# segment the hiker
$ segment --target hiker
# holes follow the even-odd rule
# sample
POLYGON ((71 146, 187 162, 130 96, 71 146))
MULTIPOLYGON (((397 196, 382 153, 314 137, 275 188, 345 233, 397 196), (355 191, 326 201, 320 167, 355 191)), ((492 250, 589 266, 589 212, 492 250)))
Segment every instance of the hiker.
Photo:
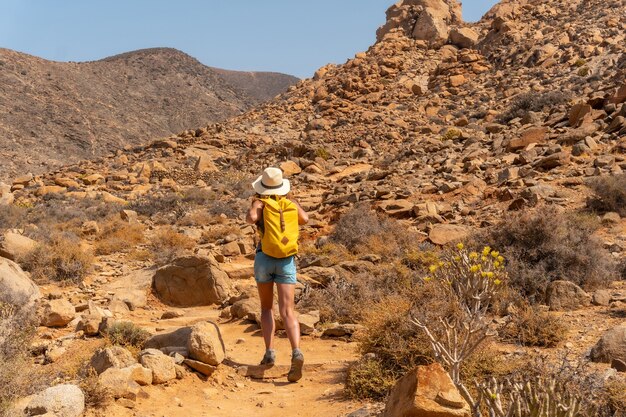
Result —
POLYGON ((292 349, 291 367, 288 376, 288 381, 295 382, 301 379, 304 357, 300 349, 300 327, 294 311, 295 306, 294 295, 297 281, 295 255, 298 250, 298 226, 308 223, 308 215, 297 202, 288 196, 290 189, 290 181, 283 179, 282 170, 270 167, 265 169, 260 177, 251 184, 257 194, 247 214, 246 222, 257 225, 261 239, 256 251, 254 266, 255 278, 261 303, 261 327, 266 349, 261 365, 274 366, 276 355, 273 345, 275 326, 273 311, 274 298, 273 291, 275 283, 277 288, 279 309, 292 349))

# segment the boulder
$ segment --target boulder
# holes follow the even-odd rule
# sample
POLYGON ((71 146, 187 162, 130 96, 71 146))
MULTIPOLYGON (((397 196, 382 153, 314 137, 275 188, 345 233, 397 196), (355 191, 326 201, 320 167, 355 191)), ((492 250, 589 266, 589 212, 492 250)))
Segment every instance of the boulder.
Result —
POLYGON ((590 296, 582 289, 572 282, 563 280, 558 280, 550 283, 547 288, 546 295, 547 303, 552 311, 562 311, 575 310, 590 304, 590 296))
POLYGON ((198 323, 191 327, 191 332, 188 343, 188 349, 190 358, 214 366, 219 365, 225 358, 225 347, 219 327, 215 323, 207 321, 198 323))
POLYGON ((519 138, 515 138, 510 141, 507 147, 508 151, 516 151, 524 148, 531 144, 544 143, 548 132, 547 128, 543 127, 535 127, 526 130, 521 134, 519 138))
POLYGON ((64 384, 51 387, 34 396, 25 409, 26 416, 34 416, 48 414, 57 417, 79 417, 83 412, 85 408, 85 398, 83 392, 78 386, 69 384, 64 384))
POLYGON ((5 258, 0 257, 0 302, 18 305, 24 305, 32 302, 41 297, 40 291, 25 272, 21 269, 19 265, 12 261, 5 258))
POLYGON ((209 254, 205 256, 189 256, 178 258, 172 264, 157 270, 153 278, 153 288, 158 297, 166 304, 181 307, 189 307, 216 304, 220 304, 229 299, 231 290, 228 275, 221 268, 213 256, 209 254))
POLYGON ((460 394, 449 376, 440 364, 436 363, 426 366, 420 366, 406 375, 397 382, 391 392, 382 417, 424 417, 428 416, 447 417, 471 417, 470 407, 460 394))
POLYGON ((165 383, 176 378, 176 370, 173 358, 165 355, 160 350, 152 349, 148 349, 141 353, 140 360, 141 365, 151 370, 153 377, 152 384, 160 384, 165 383))
POLYGON ((590 359, 595 362, 610 363, 615 359, 626 363, 626 322, 607 331, 590 351, 590 359))
POLYGON ((460 225, 446 224, 438 224, 433 226, 429 233, 429 238, 432 243, 442 246, 451 243, 456 243, 460 242, 466 238, 469 234, 469 230, 465 227, 460 225))
POLYGON ((444 18, 445 13, 439 10, 431 8, 426 8, 419 16, 416 22, 412 33, 412 37, 417 40, 422 40, 427 42, 430 47, 439 47, 445 44, 449 35, 449 28, 444 18))
POLYGON ((479 36, 477 32, 467 27, 457 28, 459 27, 453 28, 450 32, 449 38, 449 42, 461 48, 473 48, 478 41, 479 36))
POLYGON ((286 161, 280 164, 280 169, 282 170, 285 177, 290 177, 294 175, 301 174, 302 170, 298 164, 293 161, 286 161))
POLYGON ((0 256, 14 261, 26 255, 33 250, 37 246, 37 242, 27 237, 15 232, 7 231, 0 239, 0 256))
POLYGON ((55 300, 50 300, 45 303, 41 322, 42 326, 51 327, 64 327, 75 318, 76 314, 74 306, 68 301, 64 299, 53 299, 55 300))
POLYGON ((115 368, 119 369, 128 367, 137 363, 137 362, 131 353, 125 348, 118 346, 113 346, 113 347, 102 349, 95 352, 90 361, 90 366, 93 367, 97 374, 101 374, 109 368, 115 368))
POLYGON ((144 344, 144 348, 161 349, 169 347, 174 347, 187 348, 189 339, 191 334, 191 327, 183 327, 174 331, 162 333, 159 333, 149 338, 144 344))

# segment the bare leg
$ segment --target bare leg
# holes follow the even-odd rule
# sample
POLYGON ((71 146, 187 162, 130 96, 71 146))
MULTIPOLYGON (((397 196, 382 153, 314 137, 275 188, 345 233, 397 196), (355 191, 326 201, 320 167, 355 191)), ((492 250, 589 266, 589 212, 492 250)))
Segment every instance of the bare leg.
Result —
POLYGON ((277 284, 280 315, 284 322, 288 338, 291 344, 292 349, 296 349, 299 348, 300 342, 300 326, 295 314, 295 304, 294 299, 295 285, 289 284, 277 284))
POLYGON ((274 284, 273 281, 268 283, 257 283, 257 285, 261 306, 261 327, 266 349, 266 350, 273 349, 273 342, 275 329, 275 325, 273 313, 273 288, 274 284))

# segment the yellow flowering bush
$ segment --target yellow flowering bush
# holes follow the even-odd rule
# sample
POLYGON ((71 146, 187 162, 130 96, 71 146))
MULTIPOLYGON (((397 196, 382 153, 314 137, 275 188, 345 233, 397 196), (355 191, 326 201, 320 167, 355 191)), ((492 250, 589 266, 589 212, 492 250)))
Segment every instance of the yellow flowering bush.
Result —
POLYGON ((463 243, 458 243, 455 249, 446 252, 428 267, 428 275, 423 278, 424 282, 432 282, 441 291, 448 295, 458 314, 446 317, 440 317, 438 321, 428 320, 424 313, 417 312, 412 321, 418 328, 423 330, 429 339, 436 359, 447 366, 451 378, 461 393, 470 404, 474 403, 472 396, 461 380, 461 366, 480 346, 485 339, 491 335, 488 326, 487 313, 495 298, 507 281, 507 275, 504 267, 505 259, 495 250, 488 246, 484 247, 480 253, 468 250, 463 243))
POLYGON ((454 251, 444 254, 440 261, 429 266, 430 275, 424 278, 427 281, 436 280, 450 288, 468 314, 474 314, 480 310, 485 312, 507 278, 506 272, 504 268, 505 260, 499 253, 488 246, 483 247, 481 255, 475 252, 471 252, 466 249, 463 243, 459 243, 454 251))

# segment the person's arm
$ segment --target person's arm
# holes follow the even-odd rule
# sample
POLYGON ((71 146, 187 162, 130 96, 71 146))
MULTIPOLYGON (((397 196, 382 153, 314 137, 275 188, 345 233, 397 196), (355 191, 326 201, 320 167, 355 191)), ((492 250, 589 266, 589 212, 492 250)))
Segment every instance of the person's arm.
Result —
POLYGON ((292 198, 290 198, 290 202, 291 200, 296 206, 298 210, 298 224, 301 225, 307 224, 309 220, 309 217, 305 210, 301 207, 299 203, 292 198))
POLYGON ((261 219, 263 211, 264 205, 261 200, 255 199, 252 204, 246 216, 246 222, 251 224, 255 224, 261 219))

